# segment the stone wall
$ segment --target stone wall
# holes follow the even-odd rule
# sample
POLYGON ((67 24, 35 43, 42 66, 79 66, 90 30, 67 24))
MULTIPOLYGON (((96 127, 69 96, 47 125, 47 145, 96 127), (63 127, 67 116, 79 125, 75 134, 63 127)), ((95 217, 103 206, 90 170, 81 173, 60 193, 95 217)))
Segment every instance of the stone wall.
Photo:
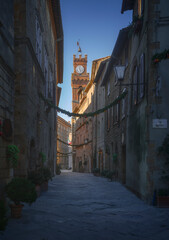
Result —
POLYGON ((44 163, 49 166, 53 173, 55 172, 56 148, 56 111, 48 107, 42 100, 39 95, 39 93, 45 94, 47 91, 47 98, 51 95, 51 99, 55 102, 56 92, 56 49, 54 39, 54 31, 52 27, 52 16, 50 15, 49 6, 47 1, 21 1, 17 0, 15 3, 15 34, 16 40, 15 57, 16 61, 15 68, 16 75, 15 114, 15 120, 16 124, 15 131, 15 143, 19 146, 20 150, 19 168, 15 171, 15 175, 26 176, 28 171, 40 167, 41 163, 40 152, 45 153, 47 161, 44 163), (36 18, 38 21, 42 37, 41 57, 41 61, 38 60, 37 51, 36 18), (50 92, 49 84, 52 79, 52 89, 50 92), (47 73, 45 73, 45 64, 47 67, 47 73), (47 63, 45 63, 45 56, 47 60, 47 63))
POLYGON ((1 1, 0 14, 0 44, 1 48, 0 55, 0 133, 1 131, 0 138, 0 196, 2 196, 2 191, 3 187, 10 179, 13 175, 13 170, 7 160, 6 151, 8 145, 13 143, 13 135, 14 119, 13 115, 14 107, 14 76, 15 78, 14 71, 14 29, 13 6, 13 0, 1 1), (12 131, 9 137, 4 132, 4 125, 6 120, 11 122, 12 131))

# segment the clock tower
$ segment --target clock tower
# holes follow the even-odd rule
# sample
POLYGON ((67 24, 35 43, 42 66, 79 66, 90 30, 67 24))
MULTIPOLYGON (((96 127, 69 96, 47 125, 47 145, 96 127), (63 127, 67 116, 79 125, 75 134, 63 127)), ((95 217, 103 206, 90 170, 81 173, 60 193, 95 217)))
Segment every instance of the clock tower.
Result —
POLYGON ((79 103, 79 99, 78 94, 80 89, 82 88, 84 89, 89 82, 89 73, 87 73, 87 54, 83 59, 82 55, 79 55, 79 57, 76 57, 76 55, 73 55, 73 63, 74 71, 72 74, 71 78, 72 96, 72 109, 73 113, 76 107, 77 107, 79 103))

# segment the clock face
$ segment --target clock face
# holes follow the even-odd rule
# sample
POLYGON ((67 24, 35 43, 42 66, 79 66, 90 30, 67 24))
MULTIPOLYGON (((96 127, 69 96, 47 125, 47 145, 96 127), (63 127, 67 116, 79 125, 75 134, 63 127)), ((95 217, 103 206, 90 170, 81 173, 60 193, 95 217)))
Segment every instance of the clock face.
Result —
POLYGON ((78 65, 76 68, 76 72, 81 74, 82 73, 84 72, 84 67, 82 65, 78 65))

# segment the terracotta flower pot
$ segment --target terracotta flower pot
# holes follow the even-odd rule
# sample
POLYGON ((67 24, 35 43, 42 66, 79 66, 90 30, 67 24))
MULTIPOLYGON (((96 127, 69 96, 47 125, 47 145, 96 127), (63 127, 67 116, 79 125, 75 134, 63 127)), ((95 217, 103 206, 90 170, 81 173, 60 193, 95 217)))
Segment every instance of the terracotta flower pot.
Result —
POLYGON ((94 176, 100 176, 100 173, 94 173, 94 176))
POLYGON ((12 204, 10 205, 11 211, 11 217, 14 218, 20 218, 21 217, 22 209, 24 205, 23 204, 15 205, 17 204, 12 204))
POLYGON ((157 206, 160 207, 165 207, 163 208, 168 207, 169 207, 169 196, 157 196, 157 206))

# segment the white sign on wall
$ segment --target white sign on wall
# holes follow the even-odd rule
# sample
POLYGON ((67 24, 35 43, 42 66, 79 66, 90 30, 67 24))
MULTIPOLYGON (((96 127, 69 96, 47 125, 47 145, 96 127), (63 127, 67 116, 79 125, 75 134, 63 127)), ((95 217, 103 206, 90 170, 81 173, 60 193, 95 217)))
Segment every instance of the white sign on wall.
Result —
POLYGON ((167 119, 153 119, 153 128, 167 128, 167 119))

